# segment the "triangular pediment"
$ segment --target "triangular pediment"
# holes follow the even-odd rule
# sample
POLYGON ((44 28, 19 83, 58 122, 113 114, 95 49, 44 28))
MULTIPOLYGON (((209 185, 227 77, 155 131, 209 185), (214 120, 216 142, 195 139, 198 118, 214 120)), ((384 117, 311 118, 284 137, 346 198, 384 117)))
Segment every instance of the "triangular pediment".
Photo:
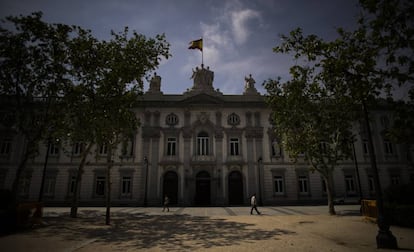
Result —
POLYGON ((223 102, 223 100, 219 97, 218 97, 204 93, 200 93, 189 97, 187 97, 181 101, 181 103, 186 104, 222 104, 223 102))

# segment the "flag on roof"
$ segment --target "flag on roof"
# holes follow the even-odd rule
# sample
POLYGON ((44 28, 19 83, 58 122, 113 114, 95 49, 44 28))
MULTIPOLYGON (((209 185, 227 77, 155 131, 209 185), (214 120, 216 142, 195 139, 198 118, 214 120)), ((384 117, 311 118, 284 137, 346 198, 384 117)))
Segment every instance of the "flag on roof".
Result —
POLYGON ((203 39, 197 39, 199 40, 195 40, 190 42, 190 47, 189 45, 188 49, 199 49, 201 52, 203 49, 203 39))

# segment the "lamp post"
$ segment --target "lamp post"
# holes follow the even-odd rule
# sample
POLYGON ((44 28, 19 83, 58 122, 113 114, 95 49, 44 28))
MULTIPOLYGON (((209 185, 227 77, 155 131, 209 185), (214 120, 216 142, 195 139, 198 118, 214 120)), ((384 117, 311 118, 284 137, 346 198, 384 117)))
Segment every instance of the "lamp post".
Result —
POLYGON ((43 168, 42 177, 40 189, 38 200, 38 202, 41 202, 43 197, 43 193, 45 181, 46 171, 49 155, 51 142, 51 138, 49 137, 47 141, 47 149, 45 157, 44 166, 43 168))
POLYGON ((261 165, 260 165, 262 162, 262 157, 259 157, 257 161, 258 163, 258 181, 259 197, 258 202, 261 207, 263 205, 262 200, 261 183, 261 165))
POLYGON ((147 204, 147 191, 148 175, 148 159, 146 155, 144 158, 145 168, 146 166, 145 179, 145 188, 144 201, 144 205, 146 208, 147 204))
POLYGON ((353 157, 355 166, 356 173, 358 185, 359 190, 360 202, 359 201, 360 205, 363 197, 362 191, 360 178, 358 164, 356 157, 356 154, 354 142, 352 142, 353 157))
POLYGON ((376 160, 371 132, 368 113, 365 101, 362 101, 363 113, 365 123, 365 127, 367 131, 368 143, 368 147, 373 174, 374 181, 376 194, 376 200, 378 215, 377 220, 377 224, 379 228, 378 233, 376 237, 377 248, 384 248, 397 249, 397 243, 396 238, 389 229, 390 227, 386 219, 383 206, 382 190, 380 184, 378 169, 376 164, 376 160))

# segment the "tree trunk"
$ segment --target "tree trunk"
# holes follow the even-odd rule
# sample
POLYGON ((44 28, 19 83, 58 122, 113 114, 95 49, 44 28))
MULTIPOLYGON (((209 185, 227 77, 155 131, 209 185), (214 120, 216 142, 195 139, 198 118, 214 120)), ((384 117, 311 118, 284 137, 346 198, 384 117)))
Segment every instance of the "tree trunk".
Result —
POLYGON ((71 209, 70 213, 70 217, 75 218, 77 218, 77 213, 79 202, 80 189, 82 177, 84 170, 84 166, 86 162, 86 159, 89 153, 89 152, 94 144, 93 143, 89 143, 89 144, 85 150, 82 154, 81 162, 80 163, 78 168, 77 173, 75 184, 75 190, 73 196, 71 209))
POLYGON ((325 182, 327 192, 328 202, 329 214, 332 215, 336 215, 336 212, 334 207, 333 190, 333 180, 331 172, 330 174, 329 172, 328 176, 323 176, 323 178, 325 182))
POLYGON ((112 157, 112 146, 110 145, 108 145, 107 162, 107 183, 106 202, 106 219, 105 223, 106 225, 110 225, 110 213, 111 195, 111 173, 111 169, 113 164, 112 157))

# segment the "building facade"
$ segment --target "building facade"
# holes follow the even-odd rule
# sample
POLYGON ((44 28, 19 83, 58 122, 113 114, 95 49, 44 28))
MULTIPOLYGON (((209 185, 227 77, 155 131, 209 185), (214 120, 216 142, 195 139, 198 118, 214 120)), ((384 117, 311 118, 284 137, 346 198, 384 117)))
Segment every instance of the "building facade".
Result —
MULTIPOLYGON (((272 129, 270 113, 263 96, 255 89, 255 82, 251 76, 245 77, 244 92, 239 95, 225 95, 213 87, 214 72, 202 66, 193 70, 193 86, 182 94, 162 94, 161 89, 161 77, 156 75, 151 80, 148 91, 143 95, 135 111, 142 124, 133 139, 118 148, 110 176, 112 205, 160 205, 164 195, 168 195, 171 203, 184 206, 203 205, 248 205, 250 195, 256 193, 260 202, 267 205, 290 204, 325 203, 327 197, 324 183, 320 175, 309 170, 309 165, 301 158, 295 163, 279 144, 272 129)), ((73 195, 77 170, 83 145, 79 143, 72 146, 64 146, 56 142, 48 146, 42 146, 38 156, 29 161, 21 177, 19 198, 31 201, 37 200, 43 175, 46 152, 49 151, 44 180, 44 202, 51 205, 69 205, 73 195)), ((381 184, 384 189, 391 184, 403 184, 414 180, 413 151, 390 141, 382 133, 391 124, 392 114, 385 109, 371 111, 373 136, 381 184)), ((372 198, 375 194, 372 172, 370 168, 368 149, 364 131, 355 123, 355 159, 342 162, 334 172, 334 192, 337 197, 358 197, 372 198)), ((108 179, 106 168, 106 146, 98 146, 88 157, 81 183, 80 200, 81 205, 104 205, 108 179)), ((24 140, 20 135, 1 134, 0 156, 0 188, 10 188, 20 159, 24 140)))

